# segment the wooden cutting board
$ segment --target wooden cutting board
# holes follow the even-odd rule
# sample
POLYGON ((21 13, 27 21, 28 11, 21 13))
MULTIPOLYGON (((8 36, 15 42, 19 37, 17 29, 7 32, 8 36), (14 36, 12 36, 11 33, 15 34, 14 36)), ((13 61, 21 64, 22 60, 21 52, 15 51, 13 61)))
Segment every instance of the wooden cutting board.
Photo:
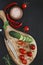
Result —
MULTIPOLYGON (((27 59, 27 64, 26 65, 29 65, 35 59, 37 53, 37 45, 35 39, 31 35, 18 31, 18 30, 14 29, 9 25, 8 25, 6 30, 4 29, 5 32, 5 35, 7 39, 8 40, 4 39, 5 40, 5 45, 6 45, 6 47, 11 57, 12 57, 12 59, 17 65, 25 65, 20 61, 19 57, 18 57, 20 53, 19 52, 18 49, 20 48, 18 47, 19 45, 17 45, 17 41, 18 41, 18 39, 14 38, 9 35, 9 31, 14 31, 19 33, 25 36, 28 36, 32 38, 33 42, 29 44, 34 44, 35 45, 35 49, 34 52, 31 50, 32 53, 33 53, 33 55, 32 58, 29 57, 29 60, 27 59)), ((4 11, 0 10, 0 17, 3 20, 4 24, 7 20, 4 11), (2 14, 4 14, 2 15, 2 14)), ((30 50, 27 48, 27 51, 30 50)), ((26 44, 27 44, 27 43, 26 44)), ((26 58, 27 58, 27 57, 26 58)))

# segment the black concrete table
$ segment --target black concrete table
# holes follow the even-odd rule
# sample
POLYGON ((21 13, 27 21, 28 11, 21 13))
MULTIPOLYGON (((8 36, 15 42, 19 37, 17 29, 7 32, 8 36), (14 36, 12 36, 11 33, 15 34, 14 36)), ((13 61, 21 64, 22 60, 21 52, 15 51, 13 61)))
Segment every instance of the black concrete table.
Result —
MULTIPOLYGON (((43 65, 43 1, 39 0, 41 1, 37 0, 31 0, 32 4, 31 7, 30 7, 25 10, 24 11, 24 18, 22 20, 24 24, 23 23, 23 27, 24 25, 28 25, 30 27, 30 31, 27 33, 33 36, 36 40, 38 48, 37 58, 36 56, 35 60, 29 65, 43 65)), ((0 21, 0 29, 2 29, 2 32, 0 32, 0 65, 5 65, 5 64, 2 59, 2 57, 8 54, 7 50, 4 43, 4 36, 3 23, 1 19, 0 21)), ((0 10, 4 8, 7 4, 11 2, 18 1, 18 3, 21 3, 19 4, 23 3, 23 0, 0 0, 0 10)), ((17 65, 13 62, 12 60, 12 65, 17 65)), ((22 31, 24 30, 20 29, 18 30, 22 31)), ((26 1, 27 0, 25 0, 25 1, 26 1)))

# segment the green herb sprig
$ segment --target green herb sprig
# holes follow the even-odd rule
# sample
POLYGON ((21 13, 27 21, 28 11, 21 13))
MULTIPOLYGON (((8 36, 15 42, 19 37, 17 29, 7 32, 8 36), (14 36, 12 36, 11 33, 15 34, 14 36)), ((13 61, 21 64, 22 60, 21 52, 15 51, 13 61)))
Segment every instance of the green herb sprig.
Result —
POLYGON ((3 59, 4 60, 6 65, 12 65, 10 59, 11 58, 7 55, 8 56, 4 56, 3 59))

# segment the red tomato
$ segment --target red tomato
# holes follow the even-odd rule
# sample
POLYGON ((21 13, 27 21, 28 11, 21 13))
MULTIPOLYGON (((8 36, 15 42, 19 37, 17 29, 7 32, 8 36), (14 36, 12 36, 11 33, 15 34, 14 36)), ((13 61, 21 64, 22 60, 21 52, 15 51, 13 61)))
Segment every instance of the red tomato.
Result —
POLYGON ((25 43, 21 40, 19 40, 18 43, 19 45, 23 45, 24 47, 25 43))
POLYGON ((26 54, 26 50, 22 48, 19 49, 19 50, 21 54, 26 54))
POLYGON ((30 47, 30 49, 35 50, 35 45, 31 44, 30 47))
POLYGON ((27 6, 27 4, 25 2, 23 5, 22 3, 22 7, 24 10, 27 6))
POLYGON ((27 26, 25 26, 24 29, 24 31, 27 31, 25 32, 29 31, 29 27, 27 26))
POLYGON ((22 60, 24 59, 24 55, 20 55, 19 57, 21 61, 22 60))
POLYGON ((23 64, 27 64, 27 60, 25 59, 23 59, 22 62, 23 64))
POLYGON ((32 52, 27 52, 27 56, 32 57, 32 52))

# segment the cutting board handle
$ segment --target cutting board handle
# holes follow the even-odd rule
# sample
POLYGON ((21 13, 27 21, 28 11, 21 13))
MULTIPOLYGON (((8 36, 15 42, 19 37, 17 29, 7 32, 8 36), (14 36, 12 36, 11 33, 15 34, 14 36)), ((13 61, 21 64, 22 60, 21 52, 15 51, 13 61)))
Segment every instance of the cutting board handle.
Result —
POLYGON ((6 22, 7 20, 5 14, 6 13, 2 10, 0 10, 0 20, 1 18, 3 22, 6 22))

